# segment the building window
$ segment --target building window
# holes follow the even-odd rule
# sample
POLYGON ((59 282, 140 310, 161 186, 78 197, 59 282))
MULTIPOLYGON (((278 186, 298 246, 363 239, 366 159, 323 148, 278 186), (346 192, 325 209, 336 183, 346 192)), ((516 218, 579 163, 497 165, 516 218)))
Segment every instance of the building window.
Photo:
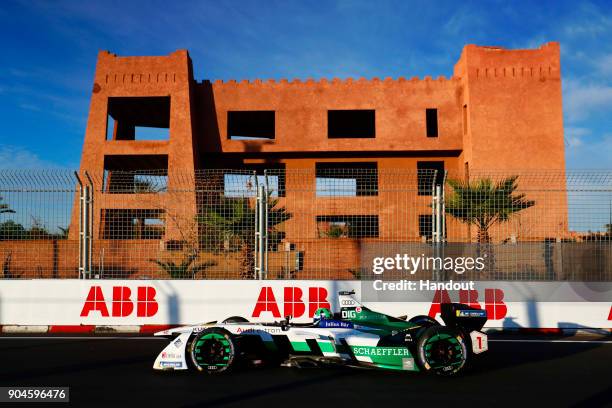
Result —
POLYGON ((169 140, 170 116, 170 96, 163 97, 108 97, 106 140, 169 140))
POLYGON ((463 105, 463 134, 465 135, 467 134, 468 120, 467 105, 463 105))
POLYGON ((432 239, 432 232, 433 230, 432 225, 433 217, 430 213, 429 215, 419 215, 419 235, 420 237, 424 237, 429 240, 432 239))
POLYGON ((230 170, 226 170, 223 175, 223 192, 225 197, 255 197, 257 194, 257 189, 260 184, 266 186, 268 193, 273 197, 285 197, 285 188, 286 172, 284 167, 268 168, 271 166, 256 166, 244 165, 244 169, 230 170), (264 175, 264 169, 266 170, 264 175))
POLYGON ((376 162, 319 162, 315 164, 316 172, 316 195, 322 197, 378 196, 378 174, 376 162))
POLYGON ((379 235, 379 224, 378 215, 337 215, 333 216, 325 215, 316 216, 317 228, 318 234, 320 238, 377 238, 379 235))
POLYGON ((162 239, 165 230, 164 211, 155 209, 104 209, 102 212, 102 239, 155 239, 157 240, 162 239))
POLYGON ((328 110, 328 138, 375 138, 375 110, 328 110))
POLYGON ((427 137, 438 137, 438 113, 437 109, 426 109, 426 127, 427 137))
POLYGON ((444 161, 417 161, 418 195, 433 195, 433 186, 442 185, 444 181, 444 161))
POLYGON ((227 139, 236 140, 271 139, 275 139, 275 111, 227 111, 227 139))
POLYGON ((167 191, 168 179, 168 155, 108 155, 104 157, 104 169, 102 191, 105 193, 126 194, 159 193, 167 191))

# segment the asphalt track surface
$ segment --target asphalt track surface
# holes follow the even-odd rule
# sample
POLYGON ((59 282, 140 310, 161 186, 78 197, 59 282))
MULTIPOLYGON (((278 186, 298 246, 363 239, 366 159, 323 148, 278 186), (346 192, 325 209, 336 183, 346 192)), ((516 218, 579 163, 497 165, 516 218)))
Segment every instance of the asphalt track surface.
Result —
POLYGON ((342 368, 260 368, 218 376, 201 375, 195 372, 155 372, 150 368, 156 356, 166 343, 165 339, 146 337, 75 337, 35 338, 2 336, 0 340, 0 386, 70 386, 71 406, 139 407, 143 406, 270 407, 280 406, 321 408, 334 407, 413 407, 418 406, 521 407, 612 406, 612 341, 582 337, 562 338, 541 337, 537 338, 497 337, 491 339, 489 353, 475 361, 471 368, 459 377, 450 379, 412 373, 342 368))

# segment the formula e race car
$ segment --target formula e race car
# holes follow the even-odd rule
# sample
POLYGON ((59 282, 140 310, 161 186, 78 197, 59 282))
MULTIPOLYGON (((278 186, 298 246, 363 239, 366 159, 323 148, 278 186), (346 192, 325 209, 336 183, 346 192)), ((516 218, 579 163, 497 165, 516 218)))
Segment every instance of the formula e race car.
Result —
POLYGON ((487 335, 479 331, 487 320, 486 311, 455 303, 443 304, 441 308, 441 316, 445 326, 428 316, 416 316, 408 320, 397 318, 373 311, 362 305, 353 298, 354 291, 339 292, 340 312, 335 314, 324 308, 316 310, 312 323, 292 323, 290 316, 276 323, 250 323, 242 317, 231 317, 220 323, 214 322, 193 326, 180 327, 159 332, 154 335, 172 337, 170 344, 159 354, 152 367, 157 370, 182 370, 192 368, 208 374, 226 373, 237 367, 253 365, 282 365, 297 367, 329 365, 335 364, 386 369, 429 372, 444 376, 454 375, 461 371, 472 356, 488 350, 487 335))

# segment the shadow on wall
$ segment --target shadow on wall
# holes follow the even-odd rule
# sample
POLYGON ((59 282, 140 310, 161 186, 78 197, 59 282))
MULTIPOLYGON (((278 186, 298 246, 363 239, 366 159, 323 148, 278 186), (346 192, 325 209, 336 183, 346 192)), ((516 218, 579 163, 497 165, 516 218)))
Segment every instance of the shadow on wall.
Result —
POLYGON ((173 286, 172 281, 159 281, 159 285, 158 287, 160 291, 163 291, 163 295, 166 296, 167 302, 168 312, 167 323, 172 325, 177 324, 184 324, 184 322, 181 322, 180 303, 179 296, 177 290, 173 286))
MULTIPOLYGON (((527 326, 522 326, 515 321, 516 317, 505 317, 502 324, 503 329, 512 331, 513 330, 537 328, 540 328, 540 321, 537 306, 537 302, 534 300, 527 300, 527 306, 528 322, 527 326)), ((548 327, 543 329, 564 329, 560 335, 564 337, 570 337, 577 334, 578 330, 585 331, 592 334, 606 336, 610 335, 609 330, 589 327, 573 322, 558 322, 556 328, 552 327, 548 327)))
POLYGON ((196 143, 196 151, 221 152, 221 137, 217 117, 216 105, 212 88, 212 84, 207 80, 202 83, 196 85, 196 111, 192 115, 192 124, 194 135, 194 139, 196 143), (206 120, 195 120, 196 116, 206 118, 206 120), (200 129, 199 124, 202 124, 200 129))

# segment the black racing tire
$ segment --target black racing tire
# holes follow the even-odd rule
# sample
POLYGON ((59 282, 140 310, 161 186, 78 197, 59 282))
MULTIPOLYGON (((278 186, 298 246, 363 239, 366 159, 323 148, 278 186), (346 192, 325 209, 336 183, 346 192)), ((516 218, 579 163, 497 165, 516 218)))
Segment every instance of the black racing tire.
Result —
POLYGON ((249 323, 248 319, 245 318, 241 316, 231 316, 222 321, 222 323, 249 323))
POLYGON ((192 364, 198 371, 209 374, 220 374, 228 372, 235 368, 239 354, 237 344, 235 339, 231 333, 225 329, 213 327, 202 331, 193 337, 189 350, 192 364))
POLYGON ((417 341, 417 360, 423 371, 441 376, 453 376, 458 374, 464 367, 468 357, 468 353, 466 343, 460 332, 454 329, 442 326, 433 326, 426 329, 420 336, 417 341))
POLYGON ((423 327, 440 326, 440 324, 438 321, 431 317, 426 315, 417 315, 408 320, 410 323, 414 323, 423 326, 423 327))

